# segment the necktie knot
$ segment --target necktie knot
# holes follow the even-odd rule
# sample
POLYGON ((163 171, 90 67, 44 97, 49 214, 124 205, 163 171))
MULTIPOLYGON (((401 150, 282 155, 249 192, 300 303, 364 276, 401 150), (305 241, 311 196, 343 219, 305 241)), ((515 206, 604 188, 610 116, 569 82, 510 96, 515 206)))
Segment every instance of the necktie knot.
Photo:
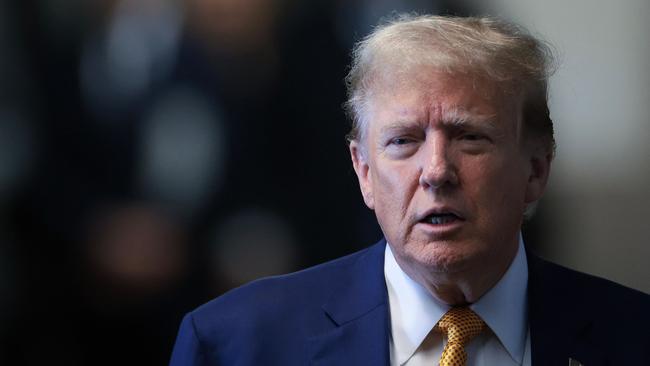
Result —
POLYGON ((465 365, 467 357, 464 347, 470 340, 482 332, 485 327, 484 321, 475 313, 470 309, 466 307, 457 307, 449 310, 438 322, 437 326, 447 337, 448 341, 443 352, 440 363, 441 366, 454 365, 465 365))

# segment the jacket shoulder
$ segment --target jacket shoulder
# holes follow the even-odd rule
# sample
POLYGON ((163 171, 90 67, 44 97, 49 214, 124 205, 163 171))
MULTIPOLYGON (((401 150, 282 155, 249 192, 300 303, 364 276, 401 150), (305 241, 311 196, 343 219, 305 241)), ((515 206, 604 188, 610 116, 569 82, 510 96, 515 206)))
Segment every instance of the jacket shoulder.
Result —
POLYGON ((528 254, 529 272, 528 294, 529 298, 529 319, 533 364, 563 364, 569 356, 586 364, 648 364, 650 360, 650 339, 644 330, 650 327, 650 296, 605 279, 573 270, 541 259, 528 254))
POLYGON ((221 313, 228 308, 237 313, 250 311, 255 312, 265 312, 280 311, 288 307, 300 307, 312 302, 324 301, 327 294, 337 287, 337 283, 349 275, 349 269, 360 258, 367 254, 374 247, 370 247, 354 253, 311 267, 292 273, 258 279, 242 286, 231 290, 199 307, 191 313, 196 317, 202 319, 216 313, 221 313))
MULTIPOLYGON (((305 346, 305 340, 314 335, 324 332, 334 325, 322 307, 342 285, 352 280, 358 273, 357 262, 367 256, 376 256, 383 253, 384 243, 380 242, 364 250, 312 267, 293 273, 260 279, 230 291, 197 308, 186 316, 186 322, 191 323, 194 335, 207 358, 226 364, 233 361, 224 357, 234 355, 255 354, 260 360, 267 356, 276 358, 289 356, 282 354, 266 355, 273 350, 296 349, 295 355, 305 354, 298 349, 305 346)), ((286 359, 284 364, 293 364, 294 359, 286 359)))
POLYGON ((617 309, 623 306, 628 309, 645 309, 644 314, 650 307, 650 295, 622 285, 607 279, 574 270, 534 256, 529 260, 529 270, 535 287, 541 287, 546 289, 548 294, 553 294, 555 298, 559 298, 568 301, 582 303, 589 308, 595 307, 613 309, 617 309))

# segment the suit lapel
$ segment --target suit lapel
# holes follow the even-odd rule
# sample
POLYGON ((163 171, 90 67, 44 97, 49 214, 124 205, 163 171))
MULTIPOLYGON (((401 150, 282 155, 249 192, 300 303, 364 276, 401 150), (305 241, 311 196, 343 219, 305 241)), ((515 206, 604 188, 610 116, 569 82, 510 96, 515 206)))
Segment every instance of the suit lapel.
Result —
POLYGON ((594 324, 594 316, 588 311, 589 307, 582 303, 581 298, 576 292, 579 288, 579 284, 569 282, 564 269, 544 261, 528 252, 529 280, 528 290, 529 316, 529 322, 531 338, 531 357, 533 365, 543 365, 568 364, 570 359, 589 366, 600 365, 605 365, 606 361, 603 350, 591 342, 594 324))
POLYGON ((352 266, 348 282, 344 283, 333 293, 328 302, 323 305, 323 310, 332 321, 334 327, 327 332, 312 337, 309 342, 312 361, 312 365, 389 365, 389 352, 388 348, 390 328, 387 295, 383 269, 385 241, 382 241, 373 246, 352 266))
MULTIPOLYGON (((341 284, 322 308, 334 325, 330 330, 309 338, 309 349, 312 365, 339 365, 346 364, 374 366, 389 365, 389 346, 390 327, 388 301, 383 269, 385 241, 381 241, 369 249, 351 268, 348 282, 341 284)), ((529 322, 531 337, 531 359, 533 365, 568 364, 571 359, 587 366, 607 365, 604 350, 591 342, 595 317, 587 311, 588 306, 583 305, 580 296, 575 293, 581 284, 567 283, 566 270, 542 260, 528 252, 529 282, 528 288, 529 322)))

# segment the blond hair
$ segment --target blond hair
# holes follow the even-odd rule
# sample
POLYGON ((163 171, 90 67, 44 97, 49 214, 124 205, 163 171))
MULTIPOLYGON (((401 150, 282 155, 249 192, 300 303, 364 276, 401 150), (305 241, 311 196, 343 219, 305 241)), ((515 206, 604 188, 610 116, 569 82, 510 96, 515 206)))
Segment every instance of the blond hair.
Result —
POLYGON ((379 26, 365 38, 356 44, 353 50, 351 68, 346 78, 348 93, 346 109, 352 120, 352 129, 349 135, 349 140, 361 140, 366 131, 368 120, 368 107, 376 81, 385 74, 410 70, 422 66, 431 66, 437 70, 452 74, 467 74, 479 76, 499 85, 503 91, 520 95, 523 99, 522 117, 524 133, 528 136, 543 137, 550 151, 554 150, 553 126, 549 113, 547 99, 547 82, 552 70, 553 57, 549 46, 531 35, 522 28, 511 23, 488 17, 459 17, 401 14, 379 26))

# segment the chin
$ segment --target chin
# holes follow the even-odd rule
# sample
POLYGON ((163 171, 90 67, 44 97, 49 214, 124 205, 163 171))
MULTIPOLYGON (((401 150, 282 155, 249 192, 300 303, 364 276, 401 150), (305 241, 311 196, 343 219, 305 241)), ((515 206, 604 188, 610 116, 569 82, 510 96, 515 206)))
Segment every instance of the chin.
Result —
POLYGON ((463 271, 474 262, 477 257, 477 253, 469 248, 465 248, 457 243, 431 243, 415 248, 407 248, 406 255, 409 261, 420 267, 426 268, 429 272, 436 273, 454 273, 463 271))

